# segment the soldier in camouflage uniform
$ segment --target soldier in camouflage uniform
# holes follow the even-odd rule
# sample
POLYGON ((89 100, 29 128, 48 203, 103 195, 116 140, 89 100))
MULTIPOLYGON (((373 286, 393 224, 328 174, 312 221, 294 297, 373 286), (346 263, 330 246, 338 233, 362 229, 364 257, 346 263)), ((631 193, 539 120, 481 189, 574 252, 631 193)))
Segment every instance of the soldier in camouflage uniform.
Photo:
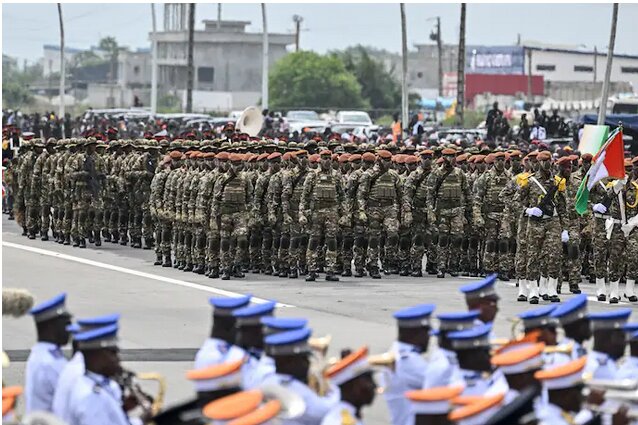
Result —
MULTIPOLYGON (((401 219, 399 225, 399 248, 395 257, 396 265, 399 267, 399 276, 408 276, 411 271, 410 255, 411 241, 411 228, 412 222, 406 221, 406 217, 401 213, 401 219)), ((400 179, 400 193, 403 193, 405 188, 405 184, 409 174, 408 164, 414 164, 419 161, 414 155, 402 155, 399 160, 396 161, 397 169, 400 179)))
POLYGON ((626 261, 626 285, 624 293, 624 297, 631 302, 638 302, 638 297, 635 293, 635 283, 638 278, 638 261, 635 260, 638 258, 638 225, 634 225, 638 219, 638 156, 630 160, 631 170, 626 163, 628 177, 628 181, 624 189, 625 190, 624 197, 626 204, 625 210, 626 214, 627 224, 625 228, 621 228, 625 235, 626 241, 626 250, 623 257, 626 261))
POLYGON ((527 228, 527 250, 528 254, 526 272, 526 279, 530 288, 529 295, 529 302, 536 305, 539 301, 539 295, 553 302, 559 302, 560 300, 556 291, 560 269, 560 262, 550 260, 551 256, 556 256, 562 253, 561 240, 566 220, 566 203, 565 199, 566 181, 562 179, 555 179, 551 172, 551 153, 544 151, 537 155, 539 163, 539 171, 520 182, 514 201, 522 206, 528 219, 527 228), (541 264, 547 264, 547 270, 547 287, 540 288, 536 283, 541 277, 541 264))
POLYGON ((134 144, 129 139, 122 142, 122 155, 117 158, 114 166, 114 170, 117 176, 118 190, 116 199, 118 200, 118 231, 116 235, 113 235, 112 242, 116 243, 119 241, 120 245, 127 245, 129 240, 128 236, 130 217, 131 213, 130 208, 130 197, 132 194, 131 188, 132 182, 128 177, 128 171, 132 169, 132 163, 135 159, 134 148, 134 144))
POLYGON ((119 176, 116 168, 123 153, 120 142, 115 140, 108 143, 107 151, 104 158, 107 171, 107 176, 103 193, 104 193, 105 208, 104 213, 104 241, 107 242, 117 243, 119 239, 118 223, 119 215, 119 210, 118 205, 120 201, 118 198, 119 189, 119 176))
POLYGON ((447 148, 442 150, 443 163, 441 167, 434 170, 428 178, 428 196, 427 200, 428 214, 436 224, 438 231, 437 267, 438 271, 437 277, 443 278, 448 271, 453 277, 458 275, 459 260, 466 217, 466 210, 471 204, 466 176, 459 168, 455 168, 455 149, 447 148))
POLYGON ((488 160, 493 163, 493 167, 477 179, 475 184, 473 208, 473 223, 477 232, 482 235, 485 241, 485 252, 483 258, 483 265, 486 274, 498 273, 500 280, 509 281, 509 266, 500 260, 505 258, 509 250, 509 239, 502 234, 502 228, 504 224, 504 218, 505 200, 500 197, 502 191, 511 179, 509 172, 505 168, 505 152, 495 152, 488 160))
POLYGON ((205 189, 206 184, 212 174, 215 154, 206 152, 208 153, 202 153, 199 160, 200 164, 200 171, 199 178, 194 179, 192 183, 190 214, 192 225, 194 229, 194 234, 192 247, 194 267, 193 272, 197 274, 206 274, 206 262, 207 222, 204 221, 204 211, 201 204, 209 204, 210 194, 208 199, 204 199, 202 193, 205 189))
MULTIPOLYGON (((580 249, 582 268, 582 274, 589 277, 589 283, 595 283, 595 269, 592 242, 592 233, 594 221, 592 218, 593 213, 589 208, 580 218, 580 238, 581 242, 580 249)), ((591 162, 593 158, 592 154, 587 153, 582 155, 580 168, 574 173, 574 178, 580 181, 584 179, 588 171, 591 166, 591 162)))
MULTIPOLYGON (((254 207, 249 222, 249 231, 250 235, 249 248, 249 258, 250 268, 253 273, 261 273, 263 265, 262 262, 261 251, 263 232, 263 224, 260 215, 255 213, 254 207)), ((255 160, 255 171, 251 176, 251 181, 253 185, 253 204, 255 201, 255 192, 258 186, 259 178, 268 173, 268 163, 267 161, 268 153, 260 153, 255 160)))
POLYGON ((33 149, 29 151, 21 166, 20 175, 24 177, 24 184, 23 189, 26 211, 26 224, 29 239, 35 239, 40 229, 41 216, 40 203, 40 199, 42 188, 42 182, 40 176, 35 181, 33 177, 37 160, 43 152, 44 145, 41 139, 35 139, 32 141, 33 149))
MULTIPOLYGON (((467 242, 463 241, 462 248, 466 248, 461 260, 466 259, 466 269, 464 274, 474 277, 479 275, 479 271, 483 271, 483 266, 484 238, 480 231, 474 225, 471 212, 472 208, 468 206, 465 229, 469 237, 467 242)), ((473 196, 475 192, 475 185, 479 178, 487 171, 488 165, 485 159, 490 155, 484 155, 480 154, 474 156, 474 172, 466 174, 469 194, 471 200, 473 200, 473 196)))
MULTIPOLYGON (((356 204, 356 189, 352 195, 352 189, 349 189, 351 179, 353 179, 353 174, 360 174, 360 170, 362 165, 361 154, 353 154, 348 156, 347 160, 349 167, 347 174, 344 174, 345 201, 344 208, 344 215, 347 215, 348 224, 342 228, 342 243, 341 248, 343 269, 342 276, 352 276, 352 266, 354 242, 353 215, 353 205, 356 204)), ((359 266, 363 270, 363 263, 359 266)), ((358 268, 355 264, 355 270, 358 268)), ((358 181, 354 184, 358 185, 358 181)))
POLYGON ((308 244, 308 234, 305 227, 299 225, 299 211, 304 184, 306 178, 309 172, 308 161, 308 152, 303 150, 292 153, 292 162, 296 165, 284 177, 281 201, 282 205, 283 218, 282 240, 287 237, 290 242, 290 246, 287 258, 284 258, 285 266, 289 271, 288 278, 297 278, 299 274, 307 272, 306 251, 308 244))
POLYGON ((50 227, 51 207, 51 196, 52 192, 51 181, 53 175, 51 167, 53 162, 54 154, 55 139, 50 138, 46 141, 45 148, 37 158, 34 166, 31 186, 34 188, 39 188, 39 193, 34 192, 34 196, 39 196, 40 212, 39 218, 40 222, 39 224, 41 241, 48 241, 48 232, 50 227))
POLYGON ((18 224, 23 229, 22 236, 27 236, 28 234, 26 223, 26 211, 24 194, 27 182, 26 176, 22 173, 22 168, 24 163, 31 154, 29 153, 31 149, 32 143, 30 140, 23 140, 19 149, 19 153, 12 164, 14 172, 13 180, 14 186, 14 216, 18 224))
POLYGON ((181 226, 180 230, 181 234, 179 241, 180 246, 182 263, 177 269, 187 272, 192 271, 194 267, 192 255, 193 227, 190 218, 190 205, 192 186, 193 180, 197 180, 199 173, 197 161, 199 151, 189 151, 188 166, 177 193, 177 220, 181 226))
POLYGON ((131 202, 131 212, 132 218, 129 230, 131 236, 133 248, 142 248, 142 244, 141 240, 144 236, 144 249, 150 249, 154 246, 153 230, 151 221, 149 205, 150 193, 150 184, 153 178, 157 162, 157 152, 159 148, 155 141, 147 141, 138 147, 139 151, 136 156, 132 169, 128 175, 132 182, 133 191, 130 196, 131 202))
MULTIPOLYGON (((171 256, 171 251, 176 248, 176 234, 177 232, 175 220, 176 218, 175 213, 176 193, 178 182, 184 172, 183 161, 183 154, 178 151, 173 151, 169 154, 171 159, 169 172, 164 185, 164 189, 161 195, 161 207, 157 211, 161 221, 162 230, 161 243, 161 250, 164 258, 163 267, 169 267, 174 265, 171 256)), ((175 266, 179 262, 175 258, 175 266)))
POLYGON ((215 160, 215 165, 212 170, 205 179, 206 181, 201 194, 201 199, 198 195, 198 205, 200 205, 202 219, 205 224, 207 241, 206 250, 206 262, 208 270, 207 276, 210 278, 218 278, 220 275, 220 223, 217 218, 211 214, 212 201, 213 197, 214 186, 224 171, 220 167, 221 161, 215 160))
MULTIPOLYGON (((163 195, 166 183, 171 170, 171 159, 170 155, 165 155, 160 162, 151 182, 149 202, 150 212, 154 227, 156 260, 154 265, 158 266, 164 263, 162 247, 162 235, 163 205, 163 195)), ((170 261, 170 247, 169 249, 169 263, 170 261)))
MULTIPOLYGON (((367 264, 368 272, 372 278, 377 279, 381 277, 379 273, 378 263, 381 250, 386 251, 386 256, 398 247, 399 213, 402 198, 400 178, 396 171, 391 169, 391 162, 392 154, 386 150, 377 151, 378 158, 373 168, 365 172, 361 178, 357 194, 358 214, 361 221, 368 224, 368 239, 369 237, 367 264), (385 246, 380 246, 382 231, 385 231, 385 246)), ((391 269, 390 273, 397 273, 397 269, 391 269)))
POLYGON ((242 155, 235 153, 229 155, 223 151, 217 155, 217 159, 224 173, 218 178, 215 184, 211 212, 211 216, 217 218, 220 224, 220 240, 222 271, 222 280, 229 280, 231 276, 240 278, 244 277, 241 267, 241 260, 244 251, 248 249, 247 228, 247 219, 251 203, 252 185, 248 177, 239 171, 242 160, 242 155))
POLYGON ((279 172, 281 164, 281 153, 273 153, 268 156, 268 170, 258 178, 254 190, 254 195, 252 213, 253 223, 260 227, 262 232, 261 259, 262 262, 260 268, 261 272, 267 275, 273 275, 273 262, 272 258, 273 252, 273 232, 269 222, 268 211, 268 201, 267 197, 268 189, 271 179, 275 173, 279 172))
POLYGON ((282 257, 286 257, 290 245, 290 241, 287 237, 282 240, 282 227, 283 223, 282 204, 283 179, 287 172, 287 165, 289 162, 289 153, 282 155, 277 152, 270 155, 268 160, 272 163, 280 162, 280 169, 276 172, 272 174, 266 193, 267 207, 267 222, 272 234, 272 245, 271 264, 275 274, 282 278, 288 277, 288 270, 282 266, 282 257), (287 160, 283 161, 285 155, 287 160), (276 158, 271 158, 271 156, 276 156, 276 158))
POLYGON ((431 273, 436 272, 433 228, 433 224, 429 215, 427 206, 428 178, 432 170, 432 157, 434 152, 430 150, 422 150, 419 155, 421 159, 419 167, 407 177, 404 187, 402 205, 402 212, 405 225, 409 227, 412 234, 412 240, 410 252, 411 273, 412 277, 422 277, 422 261, 425 253, 427 260, 426 270, 431 273))
POLYGON ((338 281, 339 279, 335 274, 337 266, 337 243, 336 236, 338 224, 345 224, 346 220, 342 214, 342 208, 344 200, 344 190, 340 176, 332 167, 331 159, 332 153, 327 150, 320 152, 320 165, 317 170, 309 172, 304 182, 299 211, 299 223, 301 227, 309 226, 309 240, 307 252, 307 257, 309 273, 305 281, 315 281, 319 271, 319 254, 322 248, 320 244, 322 236, 326 245, 325 268, 327 281, 338 281))

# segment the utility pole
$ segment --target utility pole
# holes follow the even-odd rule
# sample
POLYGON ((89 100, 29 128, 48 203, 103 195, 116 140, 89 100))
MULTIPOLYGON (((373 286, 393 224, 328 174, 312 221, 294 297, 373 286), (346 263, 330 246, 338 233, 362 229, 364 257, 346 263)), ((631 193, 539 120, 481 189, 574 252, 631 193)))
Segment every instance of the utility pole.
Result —
POLYGON ((303 20, 303 17, 302 17, 298 15, 293 15, 293 21, 295 24, 295 52, 299 52, 300 48, 300 27, 303 20))
POLYGON ((194 79, 194 65, 193 60, 194 38, 195 10, 195 3, 189 4, 188 23, 188 50, 187 77, 186 110, 187 114, 192 112, 192 95, 194 79))
POLYGON ((598 55, 597 46, 594 46, 594 54, 593 73, 593 82, 596 83, 597 77, 597 57, 598 55))
POLYGON ((59 18, 60 36, 60 83, 59 94, 60 100, 58 117, 62 123, 62 136, 64 139, 65 129, 64 117, 65 115, 65 45, 65 41, 63 19, 62 12, 61 3, 58 3, 57 6, 59 18))
POLYGON ((221 24, 221 17, 222 7, 222 3, 218 3, 217 14, 217 22, 216 26, 218 31, 220 30, 221 24))
POLYGON ((154 116, 157 111, 157 73, 158 69, 157 60, 157 43, 156 36, 157 32, 156 25, 156 20, 155 7, 154 3, 151 3, 152 21, 152 62, 151 89, 151 112, 154 116))
MULTIPOLYGON (((401 126, 403 131, 407 130, 408 120, 408 101, 407 78, 407 66, 408 68, 407 59, 408 54, 407 43, 407 28, 405 12, 405 3, 400 3, 401 26, 402 40, 402 117, 401 126)), ((403 137, 402 133, 401 137, 403 137)))
POLYGON ((263 27, 263 35, 262 42, 263 42, 262 51, 262 109, 268 109, 268 81, 269 59, 269 48, 268 33, 267 24, 266 3, 261 4, 263 27))
MULTIPOLYGON (((441 97, 443 96, 443 68, 442 47, 441 28, 440 17, 436 17, 437 24, 436 25, 436 32, 431 32, 429 37, 431 41, 436 41, 437 45, 438 67, 438 96, 441 97)), ((428 21, 433 19, 435 18, 429 18, 428 21)), ((450 66, 454 66, 451 63, 450 66)))
POLYGON ((618 3, 614 3, 613 6, 612 20, 608 51, 607 54, 607 61, 604 81, 603 82, 602 93, 600 103, 597 125, 603 125, 605 121, 606 115, 607 102, 609 93, 609 87, 611 72, 617 25, 618 9, 618 3))
POLYGON ((465 85, 465 36, 466 14, 466 3, 461 3, 461 14, 460 29, 458 53, 457 82, 457 91, 456 118, 458 124, 463 128, 464 120, 465 85))
POLYGON ((532 102, 532 50, 531 48, 527 48, 528 69, 527 88, 527 97, 528 102, 532 102))

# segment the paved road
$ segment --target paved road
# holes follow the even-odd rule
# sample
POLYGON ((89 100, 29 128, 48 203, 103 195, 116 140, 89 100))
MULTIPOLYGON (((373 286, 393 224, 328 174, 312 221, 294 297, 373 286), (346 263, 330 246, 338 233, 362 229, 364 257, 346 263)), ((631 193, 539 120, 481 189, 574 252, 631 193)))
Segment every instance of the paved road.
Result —
MULTIPOLYGON (((108 243, 99 248, 80 249, 23 237, 15 223, 2 218, 2 277, 4 286, 26 288, 40 301, 63 291, 68 292, 67 305, 76 317, 81 317, 118 312, 122 313, 120 337, 125 366, 138 372, 161 371, 168 380, 167 404, 192 396, 192 386, 184 379, 184 373, 191 365, 192 354, 209 332, 211 310, 207 303, 208 296, 251 293, 262 300, 271 299, 282 303, 275 314, 286 317, 307 317, 315 335, 331 334, 333 339, 329 355, 337 355, 341 348, 368 345, 373 354, 388 350, 396 332, 391 313, 400 308, 423 302, 435 303, 439 312, 459 311, 466 308, 457 288, 469 279, 403 278, 391 277, 378 280, 347 278, 335 283, 322 281, 307 283, 302 279, 291 280, 249 274, 246 279, 225 281, 170 269, 153 266, 154 256, 151 252, 108 243)), ((13 360, 12 367, 3 375, 6 383, 23 382, 24 360, 35 338, 35 328, 29 316, 19 319, 3 318, 3 348, 13 360)), ((506 320, 531 306, 515 302, 516 290, 511 284, 498 283, 498 291, 502 298, 495 334, 505 337, 510 335, 511 323, 506 320)), ((387 424, 387 411, 383 400, 379 399, 367 410, 366 424, 387 424)), ((593 301, 590 310, 596 311, 619 307, 593 301)), ((590 295, 594 293, 594 285, 584 284, 583 289, 590 295)), ((621 306, 637 307, 622 302, 621 306)))

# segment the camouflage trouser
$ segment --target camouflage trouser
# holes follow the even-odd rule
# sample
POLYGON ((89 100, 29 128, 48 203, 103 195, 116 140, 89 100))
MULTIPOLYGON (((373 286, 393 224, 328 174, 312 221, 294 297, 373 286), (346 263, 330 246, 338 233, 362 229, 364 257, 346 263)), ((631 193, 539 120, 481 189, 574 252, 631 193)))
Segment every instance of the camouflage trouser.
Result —
POLYGON ((354 235, 353 227, 350 224, 341 228, 341 242, 339 252, 340 250, 340 259, 342 266, 343 270, 351 270, 353 257, 354 235))
POLYGON ((516 277, 519 279, 526 279, 527 273, 527 258, 528 250, 527 233, 528 219, 522 216, 518 218, 517 223, 518 223, 516 236, 517 248, 515 258, 515 265, 516 277))
POLYGON ((180 262, 184 262, 184 252, 183 247, 184 233, 183 226, 185 224, 178 220, 174 220, 172 228, 172 241, 173 249, 176 261, 180 262))
POLYGON ((64 213, 63 214, 63 230, 66 236, 71 236, 73 227, 73 219, 74 213, 73 204, 69 198, 65 198, 69 200, 63 204, 64 213))
POLYGON ((489 213, 485 220, 485 225, 483 233, 483 237, 485 240, 485 251, 483 257, 483 264, 485 273, 489 274, 494 273, 508 273, 509 269, 504 261, 509 251, 509 243, 508 239, 503 237, 501 233, 502 225, 502 214, 496 213, 489 213))
POLYGON ((132 199, 130 205, 130 220, 128 225, 130 237, 134 240, 142 237, 142 220, 143 216, 142 207, 142 203, 136 199, 132 199))
POLYGON ((171 255, 172 229, 172 221, 163 219, 159 220, 161 231, 161 242, 158 243, 157 246, 160 247, 162 254, 167 257, 171 255))
MULTIPOLYGON (((485 249, 484 237, 474 226, 467 225, 465 228, 469 237, 464 237, 461 243, 461 269, 469 271, 471 273, 476 273, 483 265, 483 257, 485 249)), ((453 243, 453 239, 451 239, 449 243, 453 243)))
POLYGON ((273 231, 269 224, 266 222, 261 225, 261 232, 262 230, 261 239, 261 258, 262 262, 261 264, 263 270, 269 270, 272 266, 273 258, 272 260, 273 252, 273 231))
POLYGON ((183 233, 182 246, 183 258, 186 264, 193 264, 192 250, 193 236, 193 228, 191 224, 185 223, 183 227, 183 233))
POLYGON ((635 260, 638 259, 638 228, 634 228, 634 229, 629 235, 626 239, 626 251, 624 254, 625 258, 629 260, 626 263, 626 278, 629 279, 638 280, 638 261, 635 260))
POLYGON ((121 240, 128 241, 128 237, 129 215, 130 214, 128 197, 120 192, 119 196, 118 213, 118 229, 119 235, 121 240))
POLYGON ((209 267, 213 267, 216 268, 220 266, 220 225, 217 218, 211 216, 209 223, 207 234, 206 263, 209 267))
POLYGON ((119 234, 119 210, 117 206, 116 201, 112 202, 105 212, 105 225, 108 231, 113 235, 119 234))
POLYGON ((353 255, 355 270, 359 271, 363 271, 365 267, 365 262, 367 257, 368 239, 366 233, 366 229, 365 225, 355 218, 353 228, 354 242, 353 255))
POLYGON ((369 206, 367 213, 369 226, 368 227, 368 237, 367 268, 369 272, 378 271, 378 261, 382 251, 386 258, 391 258, 392 253, 397 250, 399 239, 398 235, 399 227, 398 212, 396 206, 392 205, 385 207, 377 207, 369 206), (385 232, 385 242, 382 246, 382 233, 385 232))
POLYGON ((249 259, 251 266, 253 270, 257 270, 262 268, 261 255, 262 238, 262 234, 263 230, 260 224, 256 224, 250 227, 250 232, 249 255, 249 259))
POLYGON ((421 270, 422 266, 423 255, 426 254, 427 260, 428 263, 432 263, 434 256, 434 249, 433 244, 434 236, 432 233, 433 228, 427 220, 427 211, 423 209, 413 210, 413 221, 411 229, 412 233, 412 243, 410 251, 410 255, 412 268, 413 271, 421 270))
POLYGON ((206 261, 206 253, 207 233, 204 228, 200 225, 195 225, 194 236, 192 246, 192 253, 193 263, 197 265, 204 265, 206 261))
POLYGON ((593 222, 592 227, 592 245, 593 251, 594 271, 596 278, 602 279, 606 279, 608 271, 607 266, 608 257, 610 246, 610 241, 606 239, 605 219, 599 218, 592 218, 593 222))
POLYGON ((221 265, 223 269, 229 270, 234 266, 240 263, 243 253, 248 248, 247 232, 247 214, 243 211, 221 214, 220 228, 221 265))
POLYGON ((621 229, 621 224, 614 224, 614 226, 609 244, 609 256, 608 267, 609 281, 612 282, 619 281, 624 274, 625 265, 628 258, 632 259, 634 263, 637 259, 637 257, 627 257, 627 239, 621 229))
POLYGON ((561 239, 562 228, 558 216, 546 219, 529 219, 527 226, 527 251, 528 255, 527 264, 527 280, 534 281, 538 280, 541 276, 541 267, 545 265, 547 276, 543 272, 543 276, 553 278, 558 278, 560 270, 560 263, 559 259, 562 252, 561 239))
POLYGON ((48 232, 51 226, 51 204, 52 196, 49 190, 45 187, 44 192, 40 198, 40 204, 39 225, 41 232, 48 232))
POLYGON ((439 271, 458 272, 459 261, 464 230, 464 217, 463 212, 459 209, 453 209, 451 210, 440 210, 437 214, 437 224, 439 237, 438 238, 438 244, 437 263, 439 271))
POLYGON ((24 196, 24 192, 22 189, 18 189, 15 191, 14 208, 14 213, 17 223, 21 226, 25 228, 26 224, 24 196))
POLYGON ((566 251, 564 257, 565 258, 564 265, 565 269, 564 270, 567 278, 567 282, 572 285, 581 283, 582 257, 580 250, 581 241, 580 238, 580 225, 576 224, 575 226, 568 226, 569 240, 566 244, 566 251))
POLYGON ((278 272, 280 268, 282 255, 287 256, 287 252, 289 248, 289 240, 288 245, 282 252, 281 248, 282 226, 282 220, 278 218, 278 221, 271 226, 272 230, 272 246, 271 263, 273 268, 278 272))
POLYGON ((412 232, 411 226, 400 225, 398 234, 399 240, 399 248, 397 252, 395 264, 401 269, 409 270, 411 268, 410 255, 411 246, 412 232))
POLYGON ((285 257, 282 257, 282 266, 288 269, 303 269, 306 265, 306 253, 308 242, 308 235, 299 223, 298 220, 298 213, 295 212, 291 213, 292 223, 283 225, 282 230, 282 248, 287 241, 289 244, 289 248, 285 257))
POLYGON ((336 237, 339 214, 336 206, 312 211, 308 218, 309 220, 309 241, 306 256, 308 263, 309 271, 314 272, 318 272, 319 268, 320 252, 322 251, 321 240, 323 236, 326 245, 325 264, 325 269, 327 273, 334 273, 337 265, 337 242, 336 237))
POLYGON ((36 233, 40 230, 41 218, 41 209, 39 204, 34 202, 34 203, 27 203, 26 213, 27 223, 26 228, 32 233, 36 233))

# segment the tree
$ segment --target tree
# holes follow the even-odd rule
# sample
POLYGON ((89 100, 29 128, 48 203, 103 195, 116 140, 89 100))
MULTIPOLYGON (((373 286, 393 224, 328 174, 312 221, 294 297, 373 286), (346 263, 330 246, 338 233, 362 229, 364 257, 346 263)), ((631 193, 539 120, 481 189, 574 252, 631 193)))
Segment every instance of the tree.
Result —
POLYGON ((12 108, 20 108, 32 103, 34 99, 28 87, 42 77, 42 65, 36 65, 29 66, 22 70, 18 67, 16 62, 7 56, 3 55, 2 90, 2 99, 3 107, 12 108))
POLYGON ((398 80, 394 76, 391 69, 386 69, 385 65, 380 60, 376 59, 370 54, 373 51, 361 45, 349 48, 343 51, 331 53, 340 58, 344 62, 346 69, 355 75, 361 87, 361 92, 364 99, 366 99, 373 109, 390 109, 399 108, 401 104, 401 87, 398 80))
POLYGON ((269 77, 270 108, 364 108, 369 106, 364 100, 361 94, 361 86, 354 75, 347 71, 342 60, 334 55, 320 55, 313 52, 304 51, 289 54, 276 63, 269 77))
POLYGON ((99 42, 98 47, 101 50, 107 53, 107 55, 111 64, 111 69, 110 74, 111 80, 115 80, 115 70, 117 69, 118 57, 120 49, 119 45, 114 37, 109 36, 109 37, 102 38, 99 42))

